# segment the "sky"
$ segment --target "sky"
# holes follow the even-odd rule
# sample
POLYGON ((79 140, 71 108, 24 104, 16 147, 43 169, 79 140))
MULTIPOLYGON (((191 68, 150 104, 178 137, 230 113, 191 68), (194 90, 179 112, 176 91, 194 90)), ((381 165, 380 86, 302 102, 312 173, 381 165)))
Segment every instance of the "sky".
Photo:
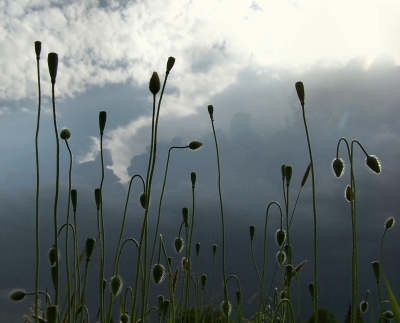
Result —
MULTIPOLYGON (((105 157, 104 205, 108 260, 114 254, 130 177, 136 174, 145 176, 151 131, 152 96, 148 88, 149 79, 155 70, 163 81, 168 56, 174 56, 176 62, 169 76, 161 108, 150 228, 153 232, 168 151, 171 146, 184 146, 194 139, 205 143, 198 151, 172 150, 162 209, 161 230, 176 267, 181 256, 173 253, 172 242, 178 233, 182 206, 192 207, 190 172, 197 172, 194 242, 201 242, 200 271, 211 275, 211 245, 221 246, 221 219, 219 209, 217 164, 215 148, 207 106, 212 104, 221 160, 221 185, 226 222, 227 274, 236 274, 241 281, 244 301, 258 292, 256 274, 250 255, 249 225, 255 225, 255 257, 260 268, 263 255, 262 247, 266 208, 273 200, 283 205, 281 164, 293 166, 289 210, 293 208, 309 158, 301 108, 294 85, 298 80, 305 84, 307 121, 314 155, 318 225, 318 263, 319 305, 333 311, 339 322, 344 320, 351 297, 351 233, 350 206, 343 194, 350 177, 350 165, 345 146, 340 145, 339 156, 345 160, 346 172, 340 179, 335 178, 331 168, 339 138, 358 139, 369 154, 378 156, 383 168, 380 175, 373 174, 365 165, 365 155, 359 147, 354 147, 354 168, 357 184, 358 233, 360 282, 359 299, 364 299, 367 289, 373 294, 375 317, 377 313, 377 289, 370 262, 379 259, 380 245, 386 219, 398 216, 400 176, 397 170, 400 153, 400 43, 400 4, 395 0, 369 1, 264 1, 230 0, 212 1, 162 0, 146 1, 4 1, 0 2, 0 72, 0 143, 2 150, 0 161, 0 256, 0 321, 20 322, 23 314, 28 313, 33 298, 17 304, 8 300, 8 293, 15 288, 34 289, 35 135, 38 93, 34 41, 42 41, 41 65, 42 109, 39 139, 41 183, 40 202, 41 288, 51 287, 46 254, 52 243, 52 216, 55 170, 55 140, 52 122, 51 87, 46 54, 56 52, 60 58, 55 89, 58 129, 66 127, 72 132, 69 142, 73 155, 72 187, 78 190, 78 240, 82 246, 86 238, 97 234, 93 191, 100 183, 98 112, 108 111, 103 145, 105 157)), ((313 220, 311 179, 302 190, 293 220, 291 232, 294 265, 308 261, 299 275, 302 320, 307 319, 312 310, 306 285, 313 280, 313 220)), ((400 287, 398 279, 400 236, 396 225, 386 233, 384 252, 385 273, 397 291, 400 287)), ((139 238, 142 214, 139 207, 140 185, 134 181, 124 237, 139 238)), ((68 157, 65 145, 61 142, 60 163, 61 172, 59 222, 65 221, 67 197, 68 157)), ((277 248, 273 239, 280 222, 277 210, 272 210, 268 221, 267 278, 271 277, 277 248)), ((121 275, 129 283, 132 263, 125 259, 121 275)), ((246 305, 247 319, 255 310, 255 301, 246 305)), ((229 288, 232 301, 237 287, 232 284, 229 288)))

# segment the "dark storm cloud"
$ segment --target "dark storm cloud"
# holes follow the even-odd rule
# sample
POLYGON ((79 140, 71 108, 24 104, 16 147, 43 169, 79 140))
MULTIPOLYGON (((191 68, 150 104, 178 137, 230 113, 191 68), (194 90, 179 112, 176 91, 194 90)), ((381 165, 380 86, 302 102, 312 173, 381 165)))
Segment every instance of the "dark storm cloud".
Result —
MULTIPOLYGON (((324 70, 318 65, 302 76, 286 72, 270 70, 264 71, 243 70, 239 75, 236 83, 208 101, 215 106, 214 117, 221 161, 221 174, 227 237, 227 274, 238 274, 242 283, 244 300, 257 292, 256 274, 250 257, 249 225, 256 225, 255 252, 258 266, 261 266, 264 223, 266 207, 272 200, 283 204, 281 174, 281 164, 293 165, 293 173, 290 192, 290 211, 293 207, 309 158, 300 105, 293 85, 300 80, 305 83, 307 120, 313 149, 317 193, 320 306, 330 308, 340 320, 345 315, 350 299, 351 269, 351 232, 350 205, 344 198, 344 190, 349 181, 350 167, 345 145, 341 146, 339 154, 346 163, 345 175, 338 180, 330 169, 339 138, 358 139, 369 153, 378 156, 382 165, 382 173, 378 176, 367 169, 363 152, 355 145, 354 168, 357 184, 360 290, 360 300, 368 288, 372 291, 376 305, 376 287, 370 263, 378 259, 384 222, 389 217, 397 215, 400 206, 397 197, 400 180, 396 162, 400 158, 399 139, 399 118, 400 95, 396 85, 400 82, 399 67, 375 64, 369 71, 364 70, 361 63, 356 60, 340 68, 324 70)), ((187 117, 161 119, 156 169, 154 174, 150 237, 153 233, 168 151, 171 146, 184 146, 192 140, 200 140, 205 144, 197 152, 186 149, 172 149, 162 207, 160 232, 173 259, 173 267, 178 265, 181 256, 173 253, 172 242, 177 235, 181 221, 181 208, 192 206, 190 172, 197 172, 195 234, 192 242, 201 242, 200 272, 210 274, 212 244, 216 243, 221 252, 221 222, 218 197, 216 153, 207 108, 196 107, 198 113, 187 117), (173 128, 176 137, 170 137, 173 128)), ((33 190, 29 190, 3 194, 1 246, 9 261, 1 270, 9 279, 1 289, 10 289, 18 285, 12 274, 16 264, 19 270, 32 270, 33 256, 21 262, 19 256, 33 240, 33 234, 24 223, 33 228, 33 190), (10 232, 21 231, 28 233, 15 243, 15 253, 3 248, 10 242, 10 232), (10 220, 12 216, 22 220, 20 224, 10 220), (19 203, 23 195, 25 203, 19 203)), ((302 318, 306 318, 311 313, 311 302, 308 296, 307 284, 313 280, 313 227, 311 175, 302 191, 293 220, 291 230, 295 265, 304 260, 309 261, 298 276, 302 298, 302 318)), ((73 177, 79 192, 79 221, 82 221, 80 241, 93 234, 96 220, 94 206, 93 191, 99 184, 100 161, 98 154, 94 161, 75 165, 73 177)), ((111 261, 122 217, 126 191, 111 170, 107 168, 105 184, 105 219, 110 248, 107 258, 111 261)), ((97 136, 97 109, 109 89, 106 85, 98 94, 96 108, 87 101, 87 110, 73 108, 73 117, 68 117, 65 110, 60 120, 75 120, 74 127, 86 126, 85 137, 97 136), (93 111, 93 122, 87 122, 88 111, 93 111)), ((385 249, 386 274, 398 290, 395 270, 399 265, 399 237, 396 224, 387 234, 385 249)), ((133 182, 125 237, 139 238, 142 215, 138 201, 142 188, 139 181, 133 182)), ((277 248, 273 240, 274 233, 279 227, 279 214, 277 208, 272 208, 269 216, 267 254, 268 263, 267 278, 271 277, 277 248)), ((128 109, 121 111, 119 107, 128 105, 129 88, 113 98, 115 109, 109 110, 110 129, 130 118, 128 109)), ((128 170, 129 175, 140 174, 145 177, 148 154, 134 154, 128 170)), ((42 190, 42 215, 50 218, 53 189, 50 183, 44 182, 42 190)), ((136 118, 146 111, 144 95, 139 91, 137 96, 138 108, 131 117, 136 118)), ((43 237, 43 253, 51 244, 51 238, 43 237)), ((113 155, 106 151, 105 165, 111 165, 113 155)), ((84 149, 89 145, 75 140, 76 149, 84 149)), ((42 232, 50 234, 51 230, 44 222, 42 232)), ((28 289, 31 279, 27 279, 21 286, 28 289)), ((123 269, 122 276, 130 277, 129 270, 123 269)), ((232 296, 237 287, 233 285, 228 288, 232 296)), ((22 159, 23 152, 11 152, 22 159)), ((127 267, 133 265, 131 260, 125 259, 127 267)), ((248 305, 248 316, 255 309, 248 305)), ((65 171, 63 185, 65 207, 65 171)), ((60 217, 64 217, 64 211, 60 211, 60 217)), ((46 261, 43 254, 43 270, 46 261)))

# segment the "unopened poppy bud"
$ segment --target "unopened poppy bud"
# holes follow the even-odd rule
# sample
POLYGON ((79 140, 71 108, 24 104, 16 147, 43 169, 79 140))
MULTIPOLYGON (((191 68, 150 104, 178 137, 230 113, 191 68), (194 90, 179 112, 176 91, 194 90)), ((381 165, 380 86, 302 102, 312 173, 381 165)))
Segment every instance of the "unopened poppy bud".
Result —
POLYGON ((204 290, 207 278, 207 277, 204 273, 201 277, 201 282, 202 290, 204 290))
POLYGON ((302 106, 304 106, 305 100, 305 93, 304 86, 302 82, 298 82, 294 84, 296 85, 295 86, 298 97, 302 106))
POLYGON ((89 261, 94 249, 95 244, 96 240, 96 239, 90 237, 86 239, 85 249, 86 253, 86 261, 89 261))
POLYGON ((159 264, 155 264, 152 269, 153 279, 155 283, 155 284, 159 284, 163 282, 164 279, 166 274, 165 267, 161 264, 157 263, 159 264))
POLYGON ((101 196, 101 192, 100 188, 96 188, 94 192, 95 198, 95 200, 97 208, 98 210, 100 207, 102 198, 101 196))
POLYGON ((100 134, 102 137, 106 123, 107 117, 107 112, 105 111, 100 111, 99 114, 99 124, 100 134))
POLYGON ((345 190, 345 194, 344 195, 346 200, 350 202, 351 201, 353 200, 353 192, 351 188, 351 186, 347 185, 345 190))
POLYGON ((183 257, 181 263, 181 265, 184 270, 188 270, 189 266, 189 262, 187 258, 185 257, 183 257))
POLYGON ((60 133, 60 138, 63 140, 68 140, 70 138, 71 134, 69 130, 70 129, 64 128, 60 133))
POLYGON ((196 172, 191 172, 191 179, 193 189, 195 187, 196 179, 196 172))
POLYGON ((368 302, 364 301, 363 300, 360 304, 360 310, 361 314, 364 314, 368 309, 368 302))
POLYGON ((286 259, 286 256, 284 252, 282 251, 278 251, 277 256, 276 254, 277 261, 280 267, 285 261, 286 259))
POLYGON ((196 252, 196 256, 198 256, 200 251, 200 243, 198 243, 200 242, 196 243, 195 248, 196 252))
POLYGON ((311 163, 310 162, 303 176, 302 183, 301 181, 301 186, 302 188, 305 184, 308 178, 311 167, 311 163))
POLYGON ((381 165, 377 157, 373 155, 369 155, 368 157, 367 155, 366 162, 367 166, 373 171, 378 174, 381 172, 381 165))
POLYGON ((26 294, 26 292, 24 290, 20 289, 21 290, 16 290, 12 291, 9 295, 9 298, 14 301, 19 301, 25 298, 26 294))
POLYGON ((175 58, 173 57, 169 57, 167 62, 166 73, 169 74, 169 73, 173 67, 175 63, 175 58))
POLYGON ((236 294, 237 303, 240 304, 241 300, 241 293, 239 289, 238 291, 237 289, 236 294))
POLYGON ((128 314, 127 313, 123 313, 120 317, 120 322, 123 323, 128 323, 130 322, 130 318, 128 314))
POLYGON ((342 176, 344 172, 344 163, 342 159, 340 158, 335 158, 332 163, 332 168, 335 174, 338 178, 342 176))
POLYGON ((48 305, 46 311, 46 315, 47 323, 55 323, 57 322, 58 314, 58 305, 48 305))
POLYGON ((390 229, 395 223, 395 221, 393 217, 390 217, 385 223, 385 229, 390 229))
POLYGON ((373 261, 372 264, 373 270, 377 283, 379 283, 380 279, 380 265, 378 261, 373 261))
POLYGON ((213 119, 213 112, 214 110, 213 105, 208 105, 208 112, 210 116, 211 119, 213 119))
POLYGON ((286 238, 286 232, 282 229, 278 229, 276 232, 276 242, 279 247, 281 247, 286 238))
POLYGON ((73 211, 75 212, 77 208, 77 191, 76 189, 72 189, 70 193, 71 197, 71 202, 73 207, 73 211))
POLYGON ((184 243, 183 239, 181 237, 177 237, 174 241, 174 247, 176 252, 179 253, 182 251, 184 243))
POLYGON ((285 169, 286 185, 289 186, 292 175, 292 166, 287 165, 285 169))
POLYGON ((160 84, 160 80, 158 75, 157 72, 153 72, 153 73, 150 80, 149 85, 149 89, 152 94, 155 95, 159 92, 161 86, 160 84))
POLYGON ((200 148, 203 144, 202 142, 198 141, 193 141, 189 143, 188 147, 192 150, 196 150, 200 148))
POLYGON ((140 203, 143 209, 146 209, 147 205, 147 200, 146 196, 147 196, 145 192, 143 192, 140 197, 140 203))
POLYGON ((284 180, 286 175, 286 165, 283 164, 281 167, 282 180, 284 180))
POLYGON ((255 226, 253 225, 249 227, 250 237, 251 241, 253 241, 253 239, 255 231, 255 226))
POLYGON ((170 301, 168 300, 164 300, 163 307, 163 319, 164 323, 166 321, 166 317, 170 303, 170 301))
POLYGON ((393 312, 388 310, 389 311, 385 311, 383 314, 383 316, 386 318, 384 319, 390 320, 394 318, 393 312))
POLYGON ((229 301, 227 302, 223 301, 221 304, 221 308, 223 313, 225 316, 226 317, 228 317, 230 315, 232 308, 232 307, 229 301))
POLYGON ((35 47, 36 59, 40 59, 41 47, 41 42, 39 41, 35 41, 34 43, 35 47))
POLYGON ((280 293, 280 298, 281 300, 286 298, 286 294, 287 294, 285 290, 282 290, 280 293))
POLYGON ((215 244, 213 244, 212 248, 213 252, 214 257, 215 256, 217 249, 217 245, 215 244))
POLYGON ((56 83, 56 79, 58 66, 58 54, 52 52, 48 54, 48 64, 49 72, 51 79, 52 84, 54 84, 56 83))
POLYGON ((51 266, 54 266, 56 263, 57 259, 61 258, 59 253, 56 249, 55 246, 52 246, 49 251, 48 254, 48 259, 51 266))
POLYGON ((164 302, 164 297, 163 295, 159 295, 157 299, 158 303, 158 304, 159 315, 163 314, 162 313, 164 302))
POLYGON ((115 296, 119 295, 121 291, 123 286, 123 282, 120 276, 117 275, 112 277, 110 283, 111 293, 115 296))
POLYGON ((189 208, 186 207, 182 208, 182 211, 183 221, 186 227, 188 227, 188 209, 189 208))

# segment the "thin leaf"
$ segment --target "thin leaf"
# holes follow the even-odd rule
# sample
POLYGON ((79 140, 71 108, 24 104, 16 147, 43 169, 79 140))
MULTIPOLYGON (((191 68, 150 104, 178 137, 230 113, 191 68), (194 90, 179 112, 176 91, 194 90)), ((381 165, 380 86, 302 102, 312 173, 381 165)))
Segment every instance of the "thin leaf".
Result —
POLYGON ((388 280, 387 280, 385 275, 383 273, 383 278, 384 278, 388 294, 389 300, 394 317, 396 323, 400 323, 400 309, 395 298, 393 293, 390 287, 388 280))

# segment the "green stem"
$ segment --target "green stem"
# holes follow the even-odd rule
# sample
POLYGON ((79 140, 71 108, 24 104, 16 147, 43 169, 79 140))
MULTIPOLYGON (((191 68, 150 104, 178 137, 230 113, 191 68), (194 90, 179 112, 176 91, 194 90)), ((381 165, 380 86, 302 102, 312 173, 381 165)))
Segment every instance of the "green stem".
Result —
MULTIPOLYGON (((225 255, 225 229, 224 216, 222 200, 221 185, 221 177, 220 162, 218 146, 216 134, 214 125, 214 121, 213 117, 210 116, 211 122, 214 138, 216 149, 217 160, 218 174, 218 187, 220 207, 222 227, 222 265, 223 283, 224 301, 228 303, 228 294, 226 282, 226 278, 225 255)), ((229 316, 225 318, 227 323, 228 321, 229 323, 229 316)))
POLYGON ((38 104, 37 123, 35 137, 35 147, 36 169, 36 189, 35 212, 35 243, 36 251, 35 281, 35 304, 34 308, 35 322, 38 323, 38 306, 39 278, 40 255, 39 240, 39 178, 40 180, 39 172, 39 159, 38 140, 40 125, 41 103, 41 95, 40 74, 40 70, 39 65, 40 55, 37 55, 36 59, 37 61, 37 69, 38 91, 38 104))
POLYGON ((313 161, 311 145, 308 130, 305 112, 304 103, 301 103, 302 109, 303 120, 305 128, 310 160, 311 166, 312 184, 313 206, 314 228, 314 294, 313 301, 315 317, 315 323, 318 323, 318 299, 317 276, 317 220, 316 201, 315 178, 314 165, 313 161))

